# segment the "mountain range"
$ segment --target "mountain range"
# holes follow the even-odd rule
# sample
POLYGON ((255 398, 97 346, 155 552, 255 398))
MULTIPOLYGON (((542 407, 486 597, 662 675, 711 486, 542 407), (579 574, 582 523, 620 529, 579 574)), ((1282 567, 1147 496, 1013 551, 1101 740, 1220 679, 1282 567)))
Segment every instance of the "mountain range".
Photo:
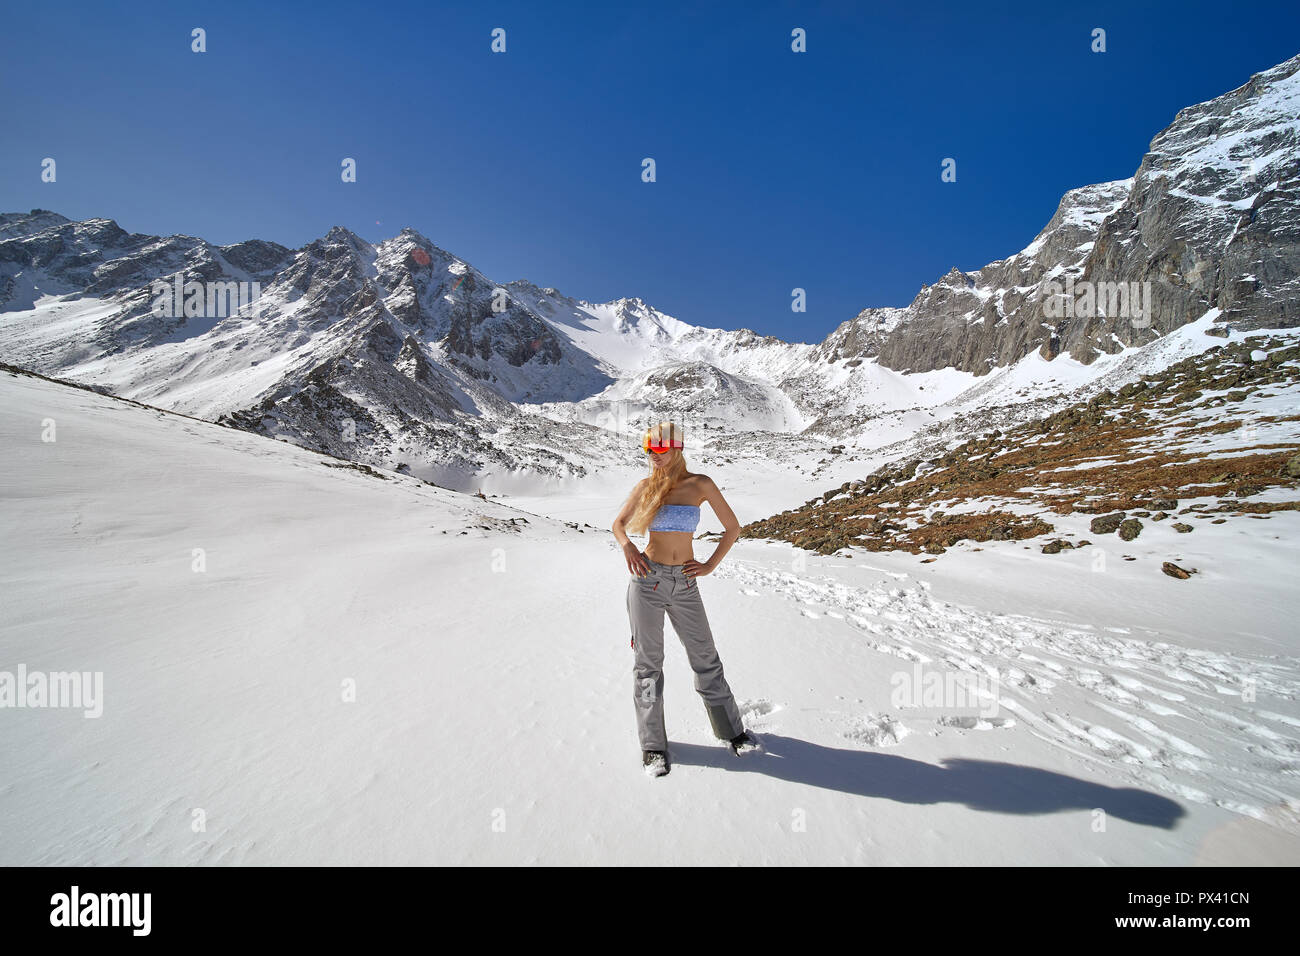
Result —
POLYGON ((1210 335, 1300 325, 1300 55, 1221 96, 1182 110, 1152 141, 1131 179, 1072 188, 1039 234, 1022 251, 970 273, 951 269, 904 308, 865 308, 815 345, 687 323, 633 297, 595 304, 522 279, 500 284, 411 228, 375 245, 340 226, 298 250, 256 239, 219 247, 197 237, 130 234, 108 219, 72 220, 49 210, 0 214, 0 359, 16 366, 461 490, 520 487, 589 477, 629 465, 636 435, 648 422, 670 417, 683 421, 705 459, 734 463, 748 456, 824 455, 818 467, 887 454, 898 444, 946 446, 976 428, 1029 421, 1152 368, 1168 333, 1206 318, 1210 335), (161 315, 155 307, 157 284, 256 282, 257 301, 229 315, 161 315), (1061 289, 1120 284, 1147 291, 1147 312, 1136 319, 1099 295, 1094 309, 1061 314, 1061 289))

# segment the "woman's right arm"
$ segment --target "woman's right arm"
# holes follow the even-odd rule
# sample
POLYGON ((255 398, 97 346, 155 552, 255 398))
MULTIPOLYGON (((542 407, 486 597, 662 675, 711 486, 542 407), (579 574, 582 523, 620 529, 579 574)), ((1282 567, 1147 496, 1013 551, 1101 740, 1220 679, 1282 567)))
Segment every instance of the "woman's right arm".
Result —
POLYGON ((611 529, 616 540, 622 548, 630 572, 640 577, 651 570, 643 554, 628 537, 625 528, 626 523, 632 516, 640 499, 646 480, 642 479, 634 488, 615 519, 611 529))

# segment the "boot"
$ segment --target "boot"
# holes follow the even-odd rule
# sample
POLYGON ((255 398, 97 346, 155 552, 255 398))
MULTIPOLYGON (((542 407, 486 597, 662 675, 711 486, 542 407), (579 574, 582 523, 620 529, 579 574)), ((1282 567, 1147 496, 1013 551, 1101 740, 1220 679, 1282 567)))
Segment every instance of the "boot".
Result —
POLYGON ((663 776, 670 772, 670 766, 667 751, 643 751, 643 768, 647 775, 653 777, 663 776))

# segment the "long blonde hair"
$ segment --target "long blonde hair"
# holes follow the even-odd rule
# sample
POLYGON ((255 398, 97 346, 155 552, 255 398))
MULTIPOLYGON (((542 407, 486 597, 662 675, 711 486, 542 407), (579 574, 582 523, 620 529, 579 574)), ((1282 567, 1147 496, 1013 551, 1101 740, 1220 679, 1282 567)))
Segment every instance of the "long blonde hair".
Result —
MULTIPOLYGON (((630 534, 647 534, 649 526, 658 511, 677 483, 689 474, 685 461, 683 447, 673 447, 663 454, 667 461, 660 467, 648 465, 651 470, 642 491, 640 500, 625 527, 630 534)), ((663 436, 681 439, 681 429, 672 422, 663 422, 648 429, 648 434, 657 439, 663 436)))

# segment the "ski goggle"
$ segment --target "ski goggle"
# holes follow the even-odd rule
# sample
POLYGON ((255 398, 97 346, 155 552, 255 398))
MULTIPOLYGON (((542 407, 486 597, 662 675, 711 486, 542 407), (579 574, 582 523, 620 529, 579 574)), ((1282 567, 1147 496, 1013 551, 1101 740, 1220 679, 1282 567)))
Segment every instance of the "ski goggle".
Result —
POLYGON ((650 432, 647 432, 643 439, 643 449, 644 453, 663 454, 667 452, 672 448, 683 448, 684 444, 683 440, 679 438, 674 438, 667 440, 661 438, 657 439, 653 438, 650 432))

